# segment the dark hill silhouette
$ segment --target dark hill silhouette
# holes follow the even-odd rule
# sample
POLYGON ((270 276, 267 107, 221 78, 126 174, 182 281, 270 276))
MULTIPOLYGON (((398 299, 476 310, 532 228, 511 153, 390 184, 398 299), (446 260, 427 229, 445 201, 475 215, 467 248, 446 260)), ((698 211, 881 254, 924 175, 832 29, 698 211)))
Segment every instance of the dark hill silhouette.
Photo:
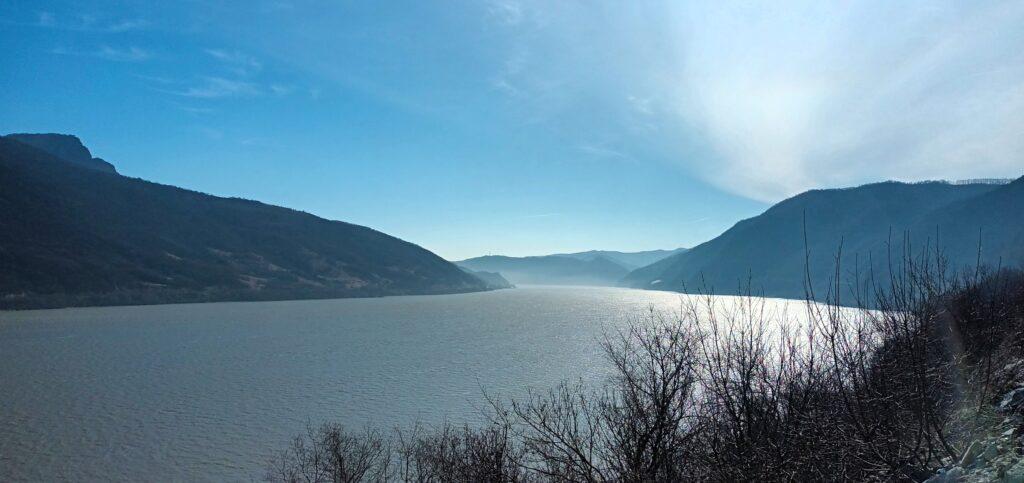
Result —
POLYGON ((127 177, 82 165, 81 159, 65 160, 17 140, 25 136, 0 137, 0 307, 14 308, 236 300, 257 300, 449 293, 486 290, 487 284, 421 247, 362 226, 319 218, 307 213, 236 198, 224 198, 127 177))
MULTIPOLYGON (((824 295, 826 285, 834 273, 837 249, 842 242, 841 281, 851 281, 856 270, 865 277, 871 270, 886 270, 891 242, 893 256, 899 259, 905 236, 909 237, 910 246, 917 251, 929 244, 935 247, 935 238, 954 267, 973 266, 977 260, 980 228, 983 264, 1007 266, 1021 264, 1024 203, 1022 179, 1006 185, 982 184, 952 184, 937 182, 910 184, 887 182, 846 189, 813 190, 778 203, 759 216, 739 222, 721 235, 692 249, 631 272, 623 281, 624 285, 639 288, 682 291, 711 290, 720 294, 743 293, 749 283, 751 291, 772 296, 800 298, 804 296, 805 245, 809 250, 811 280, 818 298, 824 295), (805 218, 807 243, 803 240, 805 218)), ((846 287, 841 296, 848 296, 850 287, 846 287)))
POLYGON ((116 173, 116 168, 110 163, 102 159, 94 157, 76 135, 52 134, 9 134, 8 137, 46 152, 65 161, 101 171, 116 173))

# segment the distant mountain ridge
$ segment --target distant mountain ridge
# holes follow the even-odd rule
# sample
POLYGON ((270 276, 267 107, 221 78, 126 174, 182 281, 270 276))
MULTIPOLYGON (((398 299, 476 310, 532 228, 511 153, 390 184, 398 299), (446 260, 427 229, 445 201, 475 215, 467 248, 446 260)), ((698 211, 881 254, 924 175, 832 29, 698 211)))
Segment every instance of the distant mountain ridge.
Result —
POLYGON ((686 250, 676 249, 674 250, 656 250, 640 252, 625 252, 596 250, 584 252, 525 257, 514 257, 490 255, 454 262, 465 268, 501 273, 512 284, 577 285, 614 286, 634 268, 686 250))
POLYGON ((458 267, 462 270, 478 278, 484 282, 488 289, 503 289, 514 288, 516 287, 512 284, 499 273, 495 272, 479 271, 475 271, 465 267, 458 267))
POLYGON ((991 182, 968 184, 937 182, 907 184, 894 182, 877 183, 853 188, 808 191, 776 204, 760 215, 740 222, 719 236, 694 248, 633 271, 623 279, 623 285, 638 288, 680 291, 711 290, 719 294, 743 293, 748 286, 754 292, 772 296, 798 298, 805 296, 804 278, 805 256, 809 257, 809 270, 816 294, 821 297, 835 268, 835 255, 842 244, 841 282, 848 283, 857 271, 864 277, 873 270, 879 274, 885 273, 890 255, 900 257, 905 234, 915 254, 927 245, 935 246, 936 240, 953 268, 973 266, 980 256, 980 263, 995 266, 1018 266, 1024 262, 1024 177, 1009 183, 991 182))
POLYGON ((0 308, 22 308, 240 300, 264 300, 446 293, 488 290, 488 284, 419 246, 358 225, 324 219, 302 212, 237 198, 223 198, 118 175, 115 170, 102 168, 74 136, 18 135, 0 137, 0 308))
POLYGON ((686 248, 679 248, 671 250, 664 250, 664 249, 633 252, 627 252, 603 250, 592 250, 583 252, 556 254, 551 256, 560 256, 576 258, 582 260, 592 260, 598 257, 602 257, 610 260, 630 270, 651 264, 668 257, 686 251, 686 248))

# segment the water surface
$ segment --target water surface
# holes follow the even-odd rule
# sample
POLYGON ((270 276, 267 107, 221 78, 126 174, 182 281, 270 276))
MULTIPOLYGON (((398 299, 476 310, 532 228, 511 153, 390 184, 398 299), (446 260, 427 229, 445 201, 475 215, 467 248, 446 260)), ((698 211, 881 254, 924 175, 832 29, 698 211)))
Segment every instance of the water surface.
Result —
POLYGON ((530 387, 545 389, 564 379, 600 380, 606 371, 597 342, 603 332, 650 307, 676 311, 681 303, 679 294, 608 288, 529 287, 476 294, 282 302, 222 303, 0 312, 0 481, 248 481, 261 478, 266 462, 309 422, 332 420, 355 427, 370 423, 385 428, 443 421, 479 423, 484 391, 503 398, 520 396, 530 387))

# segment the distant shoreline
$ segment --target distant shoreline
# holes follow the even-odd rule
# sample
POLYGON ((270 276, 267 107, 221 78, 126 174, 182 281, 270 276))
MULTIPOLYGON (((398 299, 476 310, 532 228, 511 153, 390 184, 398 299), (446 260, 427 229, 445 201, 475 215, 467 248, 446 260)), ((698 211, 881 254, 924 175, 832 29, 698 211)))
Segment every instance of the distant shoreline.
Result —
POLYGON ((485 289, 428 291, 421 292, 368 294, 333 294, 321 293, 302 296, 279 294, 247 294, 236 297, 227 297, 205 296, 201 293, 183 294, 173 297, 166 297, 167 294, 133 294, 129 295, 124 293, 75 295, 54 294, 50 295, 34 295, 19 299, 5 298, 0 300, 0 313, 7 312, 38 310, 56 310, 63 309, 169 305, 217 303, 276 302, 293 301, 346 299, 369 299, 390 297, 452 295, 490 292, 507 288, 489 288, 485 289))

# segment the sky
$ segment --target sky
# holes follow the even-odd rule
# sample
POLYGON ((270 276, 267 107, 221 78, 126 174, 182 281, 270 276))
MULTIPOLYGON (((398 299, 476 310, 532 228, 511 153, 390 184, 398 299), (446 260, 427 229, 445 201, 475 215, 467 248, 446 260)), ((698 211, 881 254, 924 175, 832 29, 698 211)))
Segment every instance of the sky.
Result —
POLYGON ((383 2, 272 0, 91 1, 7 0, 0 5, 0 132, 59 132, 77 134, 96 155, 114 163, 122 174, 220 195, 256 199, 370 227, 406 239, 453 260, 487 254, 530 255, 598 249, 639 250, 695 246, 779 201, 809 189, 852 186, 876 181, 1016 177, 1024 173, 1024 1, 749 2, 474 0, 383 2))

